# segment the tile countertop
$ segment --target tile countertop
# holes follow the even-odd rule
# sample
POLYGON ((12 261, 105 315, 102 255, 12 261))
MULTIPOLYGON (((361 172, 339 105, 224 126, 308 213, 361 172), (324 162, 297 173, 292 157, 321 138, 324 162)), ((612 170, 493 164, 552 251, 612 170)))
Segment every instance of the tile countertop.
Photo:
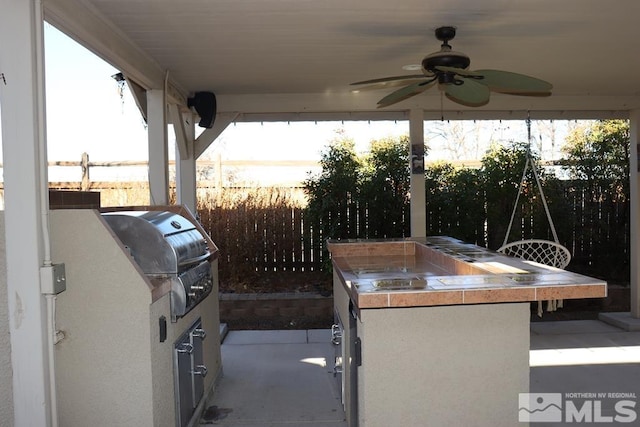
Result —
POLYGON ((334 268, 345 288, 359 309, 382 308, 520 302, 559 299, 601 298, 607 296, 607 285, 605 281, 544 265, 511 257, 446 236, 438 236, 416 239, 363 240, 327 241, 327 247, 331 255, 334 268))

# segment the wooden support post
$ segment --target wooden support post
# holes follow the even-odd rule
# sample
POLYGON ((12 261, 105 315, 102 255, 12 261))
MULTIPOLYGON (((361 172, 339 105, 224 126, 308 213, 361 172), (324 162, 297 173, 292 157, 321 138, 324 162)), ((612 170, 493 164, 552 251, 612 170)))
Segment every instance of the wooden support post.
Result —
POLYGON ((89 160, 89 156, 87 152, 83 152, 81 162, 82 175, 81 186, 81 191, 89 191, 90 187, 90 183, 89 160))

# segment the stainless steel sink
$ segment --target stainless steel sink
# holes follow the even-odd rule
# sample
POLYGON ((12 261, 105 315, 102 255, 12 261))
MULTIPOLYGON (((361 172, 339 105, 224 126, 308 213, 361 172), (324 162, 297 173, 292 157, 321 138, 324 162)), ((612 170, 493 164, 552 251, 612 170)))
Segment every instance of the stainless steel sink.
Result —
POLYGON ((419 279, 399 279, 373 280, 372 283, 373 287, 378 290, 401 290, 424 289, 427 287, 427 281, 424 279, 419 279))

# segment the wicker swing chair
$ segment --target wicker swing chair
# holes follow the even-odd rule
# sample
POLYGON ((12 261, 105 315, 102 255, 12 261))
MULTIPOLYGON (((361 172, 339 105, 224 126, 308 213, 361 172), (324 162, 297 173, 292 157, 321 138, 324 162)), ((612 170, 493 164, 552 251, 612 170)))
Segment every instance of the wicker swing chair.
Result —
MULTIPOLYGON (((571 253, 567 248, 560 244, 557 235, 549 210, 540 180, 537 171, 530 153, 530 120, 528 117, 527 124, 529 139, 529 146, 527 151, 525 165, 511 218, 505 236, 503 244, 497 251, 506 255, 562 269, 566 268, 571 259, 571 253), (525 184, 527 169, 531 167, 538 190, 539 190, 545 211, 552 233, 554 241, 539 239, 527 239, 515 241, 507 243, 518 206, 519 199, 525 184)), ((563 304, 563 300, 549 300, 547 311, 554 311, 558 308, 562 308, 563 304)), ((542 301, 538 301, 538 316, 542 316, 543 309, 542 305, 542 301)))

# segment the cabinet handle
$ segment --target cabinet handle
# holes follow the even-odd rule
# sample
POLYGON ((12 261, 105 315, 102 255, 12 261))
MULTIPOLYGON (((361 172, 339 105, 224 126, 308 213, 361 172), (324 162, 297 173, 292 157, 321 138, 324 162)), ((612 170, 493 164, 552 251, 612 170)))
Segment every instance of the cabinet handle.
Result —
POLYGON ((176 347, 176 351, 179 353, 183 353, 192 354, 193 350, 193 346, 192 345, 187 343, 183 343, 178 347, 176 347))
POLYGON ((201 375, 203 378, 206 377, 208 370, 206 366, 204 365, 197 365, 193 371, 192 370, 192 374, 197 375, 201 375))
POLYGON ((342 374, 343 370, 342 366, 337 366, 336 364, 333 369, 333 377, 336 377, 338 373, 339 374, 342 374))
POLYGON ((333 324, 332 327, 331 331, 332 335, 331 342, 335 345, 340 345, 342 337, 342 332, 339 325, 337 324, 333 324))
POLYGON ((206 337, 206 333, 205 330, 200 328, 197 328, 192 331, 192 336, 201 338, 203 341, 206 337))
POLYGON ((343 371, 343 361, 341 356, 336 356, 334 360, 333 375, 335 378, 340 372, 340 375, 343 371))

